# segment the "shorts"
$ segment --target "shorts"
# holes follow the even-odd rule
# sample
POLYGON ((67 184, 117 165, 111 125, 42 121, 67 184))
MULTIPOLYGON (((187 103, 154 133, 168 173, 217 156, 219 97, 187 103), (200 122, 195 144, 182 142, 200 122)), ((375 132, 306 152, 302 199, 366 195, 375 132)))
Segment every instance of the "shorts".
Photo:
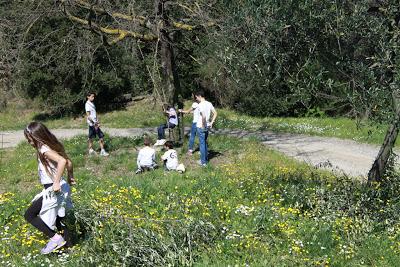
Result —
POLYGON ((104 133, 102 132, 100 128, 97 128, 97 129, 93 126, 89 126, 89 131, 88 138, 91 139, 95 138, 97 135, 99 139, 102 139, 104 137, 104 133))

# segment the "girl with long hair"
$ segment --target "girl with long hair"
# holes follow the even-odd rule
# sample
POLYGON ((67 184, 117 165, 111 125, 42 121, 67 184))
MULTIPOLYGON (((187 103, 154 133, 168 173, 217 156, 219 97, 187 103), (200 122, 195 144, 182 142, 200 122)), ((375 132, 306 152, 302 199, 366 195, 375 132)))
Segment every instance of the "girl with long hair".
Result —
POLYGON ((64 147, 45 125, 39 122, 32 122, 24 129, 24 134, 27 140, 36 150, 38 162, 38 169, 39 179, 44 188, 43 191, 34 198, 30 206, 25 213, 25 219, 50 239, 46 246, 41 251, 42 254, 48 254, 65 245, 70 246, 70 240, 67 227, 63 222, 66 212, 66 208, 70 208, 72 204, 70 197, 70 189, 69 185, 75 184, 72 162, 66 153, 64 147), (65 169, 67 169, 68 179, 68 184, 62 176, 65 169), (62 236, 58 231, 63 232, 62 236))

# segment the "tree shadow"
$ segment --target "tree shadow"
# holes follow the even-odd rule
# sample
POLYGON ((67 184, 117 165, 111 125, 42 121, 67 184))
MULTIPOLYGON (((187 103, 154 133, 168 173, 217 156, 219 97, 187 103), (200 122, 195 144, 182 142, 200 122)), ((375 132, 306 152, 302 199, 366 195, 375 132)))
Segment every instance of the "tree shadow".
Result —
POLYGON ((46 121, 60 119, 66 116, 61 113, 41 113, 34 115, 32 119, 35 121, 46 121))
MULTIPOLYGON (((208 150, 208 156, 209 160, 213 158, 216 158, 220 156, 224 156, 222 155, 224 154, 217 151, 213 150, 208 150)), ((199 154, 200 152, 199 147, 198 147, 194 149, 193 152, 194 153, 198 152, 199 154)))
MULTIPOLYGON (((44 112, 37 114, 34 115, 32 119, 35 121, 40 121, 44 122, 54 120, 65 118, 71 118, 76 119, 80 117, 84 117, 85 115, 85 108, 84 104, 80 103, 78 106, 74 106, 71 110, 65 111, 56 111, 44 112)), ((125 110, 127 107, 129 102, 119 102, 123 100, 116 100, 115 102, 111 102, 103 105, 99 105, 99 107, 97 111, 102 113, 106 112, 115 111, 125 110)))
POLYGON ((215 158, 216 158, 223 155, 223 154, 217 151, 213 150, 209 150, 208 152, 208 156, 209 160, 215 158))

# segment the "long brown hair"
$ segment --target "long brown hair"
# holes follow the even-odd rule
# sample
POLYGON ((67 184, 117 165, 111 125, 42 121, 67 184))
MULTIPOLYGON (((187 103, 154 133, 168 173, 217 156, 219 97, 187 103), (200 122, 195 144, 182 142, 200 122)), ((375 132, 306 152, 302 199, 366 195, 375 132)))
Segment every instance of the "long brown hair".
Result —
POLYGON ((57 153, 65 159, 69 159, 69 158, 65 151, 64 147, 58 140, 49 130, 45 125, 40 122, 30 122, 23 132, 27 140, 31 139, 37 151, 37 155, 40 160, 45 167, 47 173, 51 176, 49 160, 45 158, 45 157, 40 151, 41 146, 44 145, 48 146, 49 148, 57 153))

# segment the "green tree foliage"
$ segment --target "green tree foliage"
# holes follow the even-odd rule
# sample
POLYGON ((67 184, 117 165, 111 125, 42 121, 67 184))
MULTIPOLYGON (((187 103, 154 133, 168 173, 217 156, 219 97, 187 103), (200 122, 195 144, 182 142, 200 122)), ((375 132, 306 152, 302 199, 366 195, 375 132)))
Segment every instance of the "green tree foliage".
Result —
MULTIPOLYGON (((181 94, 188 97, 192 91, 200 87, 205 88, 218 104, 236 109, 249 114, 262 116, 269 115, 301 116, 346 115, 385 121, 392 119, 391 92, 398 88, 398 26, 400 10, 396 1, 373 1, 369 0, 349 1, 291 1, 261 0, 257 1, 227 0, 215 1, 204 0, 195 2, 168 1, 169 21, 181 23, 192 22, 198 26, 209 20, 216 24, 212 27, 200 27, 183 33, 170 25, 166 25, 170 36, 181 87, 181 94)), ((12 35, 5 51, 15 47, 10 42, 19 43, 17 59, 13 69, 13 77, 21 91, 31 98, 38 98, 54 111, 73 111, 76 104, 80 105, 85 91, 94 90, 100 93, 99 101, 111 102, 120 95, 128 92, 133 93, 152 92, 155 80, 150 77, 155 64, 160 64, 157 45, 126 38, 110 46, 107 41, 98 34, 93 34, 82 26, 68 20, 57 5, 50 3, 38 5, 37 1, 12 3, 2 3, 1 15, 9 21, 21 21, 12 27, 12 35)), ((71 13, 86 19, 91 19, 100 25, 116 26, 138 32, 143 28, 154 33, 155 21, 154 1, 86 1, 102 9, 143 18, 142 23, 121 19, 103 12, 95 12, 78 5, 71 5, 71 13)))
POLYGON ((222 103, 254 115, 302 115, 311 109, 319 107, 329 114, 372 115, 377 116, 380 110, 380 116, 391 114, 390 95, 391 90, 388 85, 392 79, 393 70, 388 67, 393 49, 387 44, 398 25, 394 25, 397 7, 393 1, 388 1, 384 4, 375 4, 370 1, 287 1, 264 0, 262 1, 221 1, 219 12, 224 16, 220 30, 207 38, 197 52, 201 61, 199 72, 222 103))
MULTIPOLYGON (((118 98, 125 93, 140 94, 148 91, 151 86, 147 81, 148 77, 143 59, 136 51, 139 45, 135 43, 125 43, 119 46, 105 46, 100 39, 88 32, 79 30, 55 7, 48 3, 38 7, 40 12, 35 19, 30 19, 20 30, 14 41, 20 42, 18 62, 14 66, 14 79, 20 95, 33 99, 39 99, 48 112, 61 114, 82 112, 82 105, 85 100, 86 91, 96 91, 99 95, 97 102, 100 108, 106 109, 115 107, 114 102, 119 102, 118 98)), ((24 12, 34 10, 34 6, 25 6, 22 2, 14 8, 13 12, 8 14, 11 20, 23 20, 24 12), (20 8, 21 13, 14 13, 20 8)))

